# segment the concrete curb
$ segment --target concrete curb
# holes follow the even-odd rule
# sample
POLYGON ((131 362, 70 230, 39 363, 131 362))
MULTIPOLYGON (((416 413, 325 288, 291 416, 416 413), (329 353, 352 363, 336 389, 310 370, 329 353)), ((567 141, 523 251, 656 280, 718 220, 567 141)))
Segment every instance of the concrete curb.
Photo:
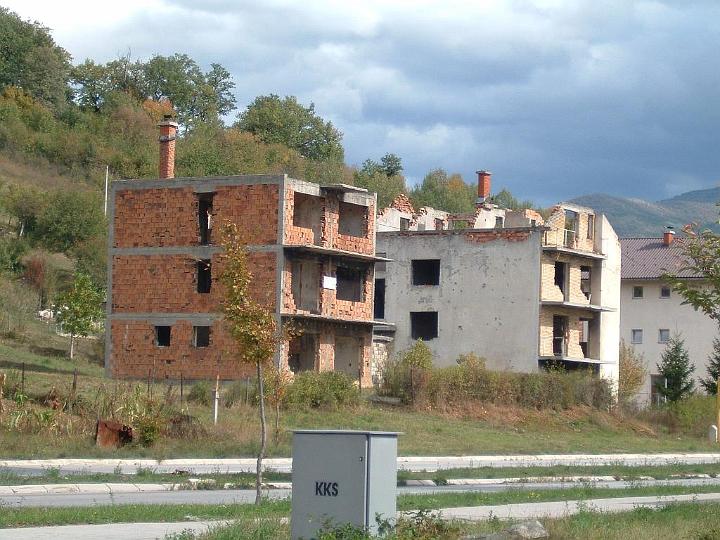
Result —
MULTIPOLYGON (((684 464, 720 463, 720 453, 688 453, 626 454, 561 454, 493 456, 407 456, 398 458, 398 470, 417 472, 433 472, 444 469, 498 467, 598 466, 603 465, 649 466, 684 464)), ((254 472, 256 462, 255 458, 228 458, 224 459, 171 459, 158 461, 150 459, 59 459, 37 460, 0 460, 0 469, 31 470, 56 469, 62 471, 101 472, 120 472, 124 474, 134 474, 141 468, 154 470, 158 472, 188 471, 197 474, 209 472, 254 472)), ((263 461, 265 471, 290 472, 292 468, 292 458, 269 458, 263 461)))

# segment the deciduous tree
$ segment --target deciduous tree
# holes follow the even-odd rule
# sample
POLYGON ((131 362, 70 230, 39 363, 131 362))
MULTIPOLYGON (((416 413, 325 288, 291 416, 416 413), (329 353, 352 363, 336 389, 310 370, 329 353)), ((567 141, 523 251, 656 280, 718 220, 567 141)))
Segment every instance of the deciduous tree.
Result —
POLYGON ((103 318, 102 308, 103 294, 93 284, 89 276, 82 274, 77 274, 71 289, 60 295, 57 299, 57 321, 65 332, 70 335, 70 359, 74 358, 75 338, 79 336, 86 337, 92 332, 95 324, 103 318))
POLYGON ((260 443, 256 468, 256 505, 261 503, 262 466, 267 444, 267 431, 265 405, 264 367, 272 361, 281 340, 280 332, 273 312, 269 307, 258 302, 251 294, 251 287, 253 276, 248 265, 247 249, 241 232, 234 223, 223 223, 222 231, 223 261, 224 268, 220 278, 225 288, 223 306, 224 320, 229 333, 237 346, 234 352, 239 363, 253 365, 256 372, 260 422, 261 426, 260 443))
POLYGON ((314 103, 307 107, 299 103, 295 96, 287 96, 282 99, 277 95, 272 94, 265 96, 259 96, 238 116, 237 127, 243 131, 251 132, 265 143, 279 143, 296 150, 304 157, 318 161, 342 161, 344 154, 342 143, 342 133, 335 128, 332 123, 324 120, 316 114, 314 103))
POLYGON ((645 381, 648 374, 643 355, 638 353, 631 345, 627 345, 623 339, 620 343, 619 360, 619 373, 618 396, 621 403, 628 403, 635 397, 645 381))

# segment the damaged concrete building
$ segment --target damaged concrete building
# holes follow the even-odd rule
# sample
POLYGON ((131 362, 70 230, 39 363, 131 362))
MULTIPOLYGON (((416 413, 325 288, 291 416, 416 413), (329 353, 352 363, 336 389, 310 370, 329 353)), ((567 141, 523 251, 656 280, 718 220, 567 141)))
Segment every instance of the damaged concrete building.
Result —
POLYGON ((563 203, 552 208, 547 219, 531 209, 511 210, 494 205, 490 196, 490 172, 479 170, 476 212, 465 215, 454 215, 428 208, 415 211, 407 198, 401 197, 378 215, 378 255, 392 259, 376 269, 375 317, 389 324, 375 326, 376 357, 381 361, 391 350, 400 351, 419 339, 425 340, 434 353, 438 365, 453 365, 461 354, 476 353, 490 368, 532 372, 550 363, 559 363, 569 368, 589 367, 602 376, 617 381, 618 372, 619 307, 620 299, 620 241, 606 218, 590 209, 563 203))
POLYGON ((218 226, 227 220, 237 223, 246 236, 255 297, 273 309, 278 324, 291 319, 301 334, 283 347, 275 361, 294 372, 306 370, 332 370, 344 372, 365 386, 370 384, 375 250, 376 196, 365 190, 340 184, 323 186, 282 175, 247 175, 222 177, 174 178, 174 151, 177 123, 167 120, 161 123, 159 179, 115 181, 110 189, 106 363, 107 374, 118 378, 191 379, 216 378, 233 379, 245 376, 233 358, 233 344, 223 327, 221 314, 222 290, 218 280, 223 268, 218 226))

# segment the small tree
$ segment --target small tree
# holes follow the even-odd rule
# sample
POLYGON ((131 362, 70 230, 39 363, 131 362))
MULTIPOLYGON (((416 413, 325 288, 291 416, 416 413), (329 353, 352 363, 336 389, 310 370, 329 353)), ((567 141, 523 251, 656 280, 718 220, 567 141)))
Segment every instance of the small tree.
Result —
POLYGON ((225 288, 225 299, 223 303, 224 320, 231 336, 237 345, 236 358, 241 363, 255 365, 261 429, 260 436, 260 448, 258 453, 256 469, 256 504, 261 504, 262 462, 266 451, 267 434, 263 367, 270 362, 280 343, 281 337, 273 312, 268 306, 260 304, 251 295, 251 284, 253 277, 249 269, 247 250, 240 231, 234 223, 226 222, 222 229, 222 244, 225 250, 223 258, 224 268, 221 275, 221 280, 225 288))
POLYGON ((75 278, 72 288, 58 297, 57 302, 58 306, 57 319, 63 330, 70 334, 70 358, 74 359, 74 352, 75 338, 79 336, 85 337, 92 332, 94 324, 103 318, 102 308, 103 294, 93 284, 89 276, 79 273, 75 278))
POLYGON ((720 375, 720 339, 714 337, 713 344, 713 349, 708 358, 708 364, 707 369, 708 377, 700 380, 700 384, 707 393, 711 395, 716 395, 718 391, 717 382, 720 375))
POLYGON ((619 373, 618 396, 621 403, 627 403, 636 396, 647 377, 648 371, 645 366, 645 361, 643 355, 636 352, 632 345, 627 345, 623 339, 620 343, 619 360, 619 373))
POLYGON ((678 335, 674 335, 667 343, 666 348, 661 357, 661 362, 657 365, 659 372, 665 379, 667 385, 658 387, 659 393, 669 401, 672 402, 678 401, 686 397, 694 391, 694 382, 692 378, 692 374, 695 368, 690 362, 689 356, 684 344, 684 340, 678 335))
POLYGON ((268 398, 275 409, 275 424, 274 437, 276 445, 279 441, 280 435, 280 409, 292 379, 290 372, 277 366, 272 366, 268 373, 267 379, 269 390, 268 398))

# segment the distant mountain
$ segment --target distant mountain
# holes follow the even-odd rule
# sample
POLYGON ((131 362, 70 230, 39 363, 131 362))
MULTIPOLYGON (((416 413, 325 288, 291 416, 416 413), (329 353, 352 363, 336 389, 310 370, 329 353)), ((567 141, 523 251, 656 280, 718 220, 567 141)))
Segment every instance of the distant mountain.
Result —
POLYGON ((720 202, 720 187, 687 192, 666 200, 651 202, 641 199, 617 197, 605 194, 592 194, 579 197, 569 201, 579 205, 590 207, 606 215, 617 233, 620 237, 643 236, 660 236, 668 225, 674 226, 678 231, 687 223, 696 222, 703 228, 710 228, 720 233, 720 225, 718 225, 719 209, 716 203, 720 202))

